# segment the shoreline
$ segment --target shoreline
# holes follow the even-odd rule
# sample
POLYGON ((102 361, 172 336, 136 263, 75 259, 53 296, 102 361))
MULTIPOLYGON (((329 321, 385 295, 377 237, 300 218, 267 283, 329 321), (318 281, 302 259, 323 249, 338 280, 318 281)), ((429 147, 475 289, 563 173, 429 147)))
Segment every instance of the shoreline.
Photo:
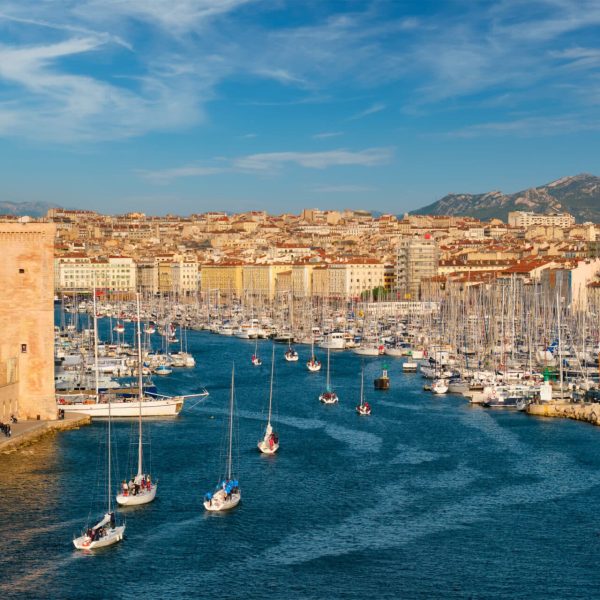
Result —
POLYGON ((0 438, 0 455, 5 454, 11 454, 18 451, 23 448, 36 443, 46 436, 63 431, 78 429, 83 426, 91 424, 91 417, 88 415, 83 415, 66 412, 64 420, 42 421, 22 421, 12 426, 13 432, 12 437, 0 438))

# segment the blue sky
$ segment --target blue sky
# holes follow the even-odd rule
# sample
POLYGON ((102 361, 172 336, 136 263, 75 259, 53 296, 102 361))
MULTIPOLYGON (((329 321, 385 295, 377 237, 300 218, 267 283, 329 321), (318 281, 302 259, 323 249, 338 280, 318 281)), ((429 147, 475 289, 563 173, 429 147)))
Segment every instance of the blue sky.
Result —
POLYGON ((600 173, 600 3, 596 0, 412 0, 0 0, 0 200, 44 201, 110 213, 137 210, 152 214, 261 209, 273 212, 299 212, 303 207, 362 208, 401 213, 427 204, 450 192, 514 191, 580 172, 600 173))

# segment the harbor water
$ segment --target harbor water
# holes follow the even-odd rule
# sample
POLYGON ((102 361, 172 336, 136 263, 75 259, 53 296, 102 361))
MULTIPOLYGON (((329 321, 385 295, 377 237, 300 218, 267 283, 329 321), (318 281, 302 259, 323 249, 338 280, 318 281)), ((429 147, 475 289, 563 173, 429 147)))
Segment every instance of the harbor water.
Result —
MULTIPOLYGON (((331 354, 331 379, 340 399, 339 405, 322 406, 317 399, 325 386, 325 369, 310 374, 305 367, 311 348, 297 345, 301 361, 289 364, 283 357, 286 346, 275 346, 274 423, 282 446, 277 456, 261 456, 255 447, 264 431, 268 398, 271 342, 260 341, 261 368, 250 364, 255 342, 190 331, 187 344, 198 365, 155 380, 161 393, 193 394, 205 386, 211 394, 203 400, 189 399, 179 418, 150 420, 143 424, 150 440, 145 449, 154 479, 160 480, 155 503, 118 513, 126 522, 126 540, 115 546, 88 554, 75 551, 71 540, 103 510, 106 421, 51 437, 18 453, 0 457, 0 598, 306 598, 592 598, 600 596, 600 518, 600 433, 597 428, 573 421, 536 419, 520 413, 483 409, 454 396, 437 397, 422 391, 423 381, 418 374, 403 374, 398 359, 362 358, 348 352, 331 354), (229 514, 205 514, 202 496, 213 488, 223 471, 223 439, 233 361, 236 365, 237 435, 234 460, 242 493, 242 504, 229 514), (366 397, 374 409, 370 418, 356 415, 363 363, 366 397), (374 391, 372 383, 387 363, 392 384, 388 391, 374 391)), ((127 478, 132 422, 114 421, 116 477, 127 478)))

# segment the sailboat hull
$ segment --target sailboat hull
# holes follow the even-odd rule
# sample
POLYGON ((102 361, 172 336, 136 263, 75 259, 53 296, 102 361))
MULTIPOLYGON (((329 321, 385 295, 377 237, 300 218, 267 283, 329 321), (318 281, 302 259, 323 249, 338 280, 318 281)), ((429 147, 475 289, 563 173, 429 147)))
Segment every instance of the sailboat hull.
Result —
POLYGON ((211 500, 204 500, 204 508, 210 512, 222 512, 230 510, 236 507, 241 500, 241 493, 232 493, 228 498, 223 491, 219 491, 211 500))
POLYGON ((256 445, 261 453, 271 455, 276 453, 279 448, 279 443, 276 443, 271 446, 268 442, 262 440, 256 445))
POLYGON ((76 549, 81 550, 92 550, 110 546, 121 541, 124 537, 125 525, 121 525, 110 530, 109 534, 99 540, 93 541, 86 535, 81 536, 73 540, 73 543, 76 549))
POLYGON ((116 499, 117 503, 122 506, 134 506, 146 504, 152 502, 155 498, 157 491, 157 486, 155 483, 148 492, 147 490, 142 491, 135 495, 131 494, 126 495, 122 494, 117 494, 116 499))
POLYGON ((380 352, 378 348, 376 347, 360 347, 359 345, 359 347, 352 349, 352 352, 358 355, 367 356, 379 356, 380 352))
POLYGON ((319 396, 319 399, 322 403, 327 404, 334 404, 338 402, 339 400, 336 394, 334 393, 324 393, 319 396))
MULTIPOLYGON (((184 402, 184 398, 176 398, 149 400, 141 402, 141 417, 176 416, 182 410, 184 402)), ((80 401, 80 403, 71 403, 57 404, 57 408, 70 412, 89 415, 93 417, 102 418, 107 418, 109 415, 109 403, 105 402, 87 404, 80 401)), ((139 417, 140 409, 140 401, 129 401, 125 402, 110 402, 110 412, 112 418, 124 418, 139 417)))

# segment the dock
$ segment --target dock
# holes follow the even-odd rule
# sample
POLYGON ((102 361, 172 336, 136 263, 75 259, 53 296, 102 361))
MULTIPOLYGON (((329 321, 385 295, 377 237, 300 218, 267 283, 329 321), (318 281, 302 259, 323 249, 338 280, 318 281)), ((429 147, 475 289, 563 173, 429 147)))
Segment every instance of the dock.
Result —
POLYGON ((0 433, 0 454, 9 454, 17 451, 22 448, 35 443, 45 436, 54 434, 60 431, 75 429, 91 424, 91 417, 88 415, 83 415, 66 412, 64 419, 48 421, 40 420, 24 420, 11 425, 12 434, 11 437, 6 437, 0 433))

